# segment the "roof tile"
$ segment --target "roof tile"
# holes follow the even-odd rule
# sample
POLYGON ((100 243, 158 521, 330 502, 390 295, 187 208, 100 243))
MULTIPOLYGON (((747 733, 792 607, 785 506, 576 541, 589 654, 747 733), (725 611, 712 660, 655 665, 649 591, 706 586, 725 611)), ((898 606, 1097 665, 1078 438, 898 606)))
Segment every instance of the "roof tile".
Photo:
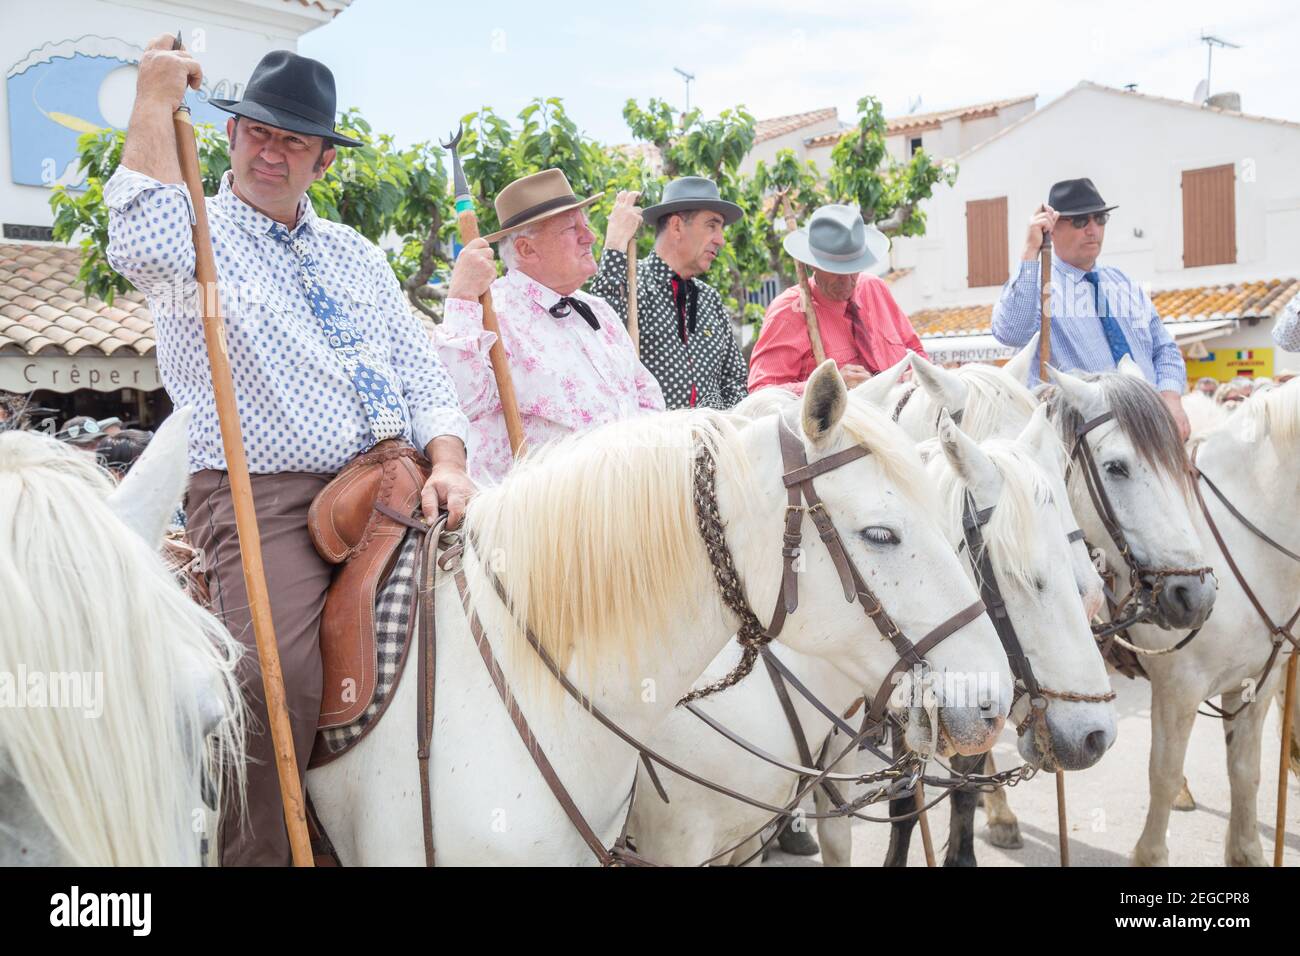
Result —
MULTIPOLYGON (((1271 279, 1212 286, 1167 290, 1152 293, 1153 303, 1165 324, 1223 318, 1274 319, 1289 299, 1300 291, 1300 279, 1294 278, 1271 279)), ((920 310, 911 314, 912 324, 920 336, 932 336, 988 334, 990 330, 992 305, 974 305, 950 308, 920 310)))

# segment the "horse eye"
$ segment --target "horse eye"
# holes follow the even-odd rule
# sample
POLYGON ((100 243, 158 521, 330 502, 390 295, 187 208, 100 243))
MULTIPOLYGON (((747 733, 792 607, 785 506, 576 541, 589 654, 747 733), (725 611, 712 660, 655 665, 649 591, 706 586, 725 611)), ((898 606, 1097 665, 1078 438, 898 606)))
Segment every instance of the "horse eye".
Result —
POLYGON ((1129 478, 1129 472, 1126 465, 1118 461, 1110 461, 1105 463, 1104 467, 1108 475, 1119 478, 1129 478))
POLYGON ((859 534, 868 542, 879 545, 896 545, 900 543, 900 538, 891 530, 887 528, 879 526, 874 526, 863 529, 859 534))

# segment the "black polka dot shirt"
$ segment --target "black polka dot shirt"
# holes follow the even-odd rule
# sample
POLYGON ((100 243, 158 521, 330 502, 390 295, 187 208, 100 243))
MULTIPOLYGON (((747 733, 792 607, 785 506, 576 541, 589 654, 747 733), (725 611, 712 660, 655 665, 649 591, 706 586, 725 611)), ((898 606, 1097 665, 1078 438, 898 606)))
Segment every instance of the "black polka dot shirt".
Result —
MULTIPOLYGON (((673 271, 654 251, 638 262, 637 281, 638 319, 641 361, 659 382, 668 408, 707 407, 726 411, 741 401, 747 394, 747 366, 718 291, 696 277, 686 281, 695 286, 696 320, 694 333, 681 321, 673 293, 673 271)), ((626 324, 627 320, 627 253, 621 250, 607 249, 602 256, 599 270, 589 283, 589 291, 606 299, 626 324)))

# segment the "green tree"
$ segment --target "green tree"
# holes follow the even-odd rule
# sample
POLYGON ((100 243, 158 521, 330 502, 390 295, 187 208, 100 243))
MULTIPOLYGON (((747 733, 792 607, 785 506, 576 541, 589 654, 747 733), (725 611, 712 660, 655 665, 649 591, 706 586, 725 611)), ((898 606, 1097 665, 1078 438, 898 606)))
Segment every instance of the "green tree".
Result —
POLYGON ((876 224, 888 234, 908 236, 921 235, 925 230, 925 217, 918 204, 931 196, 935 186, 942 182, 954 184, 957 172, 955 164, 944 166, 935 164, 931 156, 923 150, 917 150, 905 164, 889 157, 886 148, 886 122, 880 103, 875 97, 867 96, 858 101, 858 120, 855 126, 843 135, 832 150, 832 164, 829 177, 829 188, 836 201, 854 204, 861 209, 865 221, 876 224))
MULTIPOLYGON (((322 179, 312 184, 308 194, 318 215, 350 225, 374 242, 395 234, 399 241, 399 250, 388 257, 414 305, 435 318, 441 313, 434 307, 439 295, 426 284, 435 272, 446 268, 445 239, 452 206, 441 151, 425 143, 402 151, 395 147, 390 136, 374 134, 369 124, 355 111, 347 111, 340 120, 339 130, 363 142, 360 147, 340 148, 335 161, 322 179)), ((83 257, 78 279, 87 293, 111 302, 116 295, 131 290, 130 282, 112 270, 105 257, 108 241, 108 211, 103 200, 103 187, 120 162, 125 133, 118 129, 81 136, 78 144, 82 170, 87 174, 83 189, 56 188, 51 198, 55 238, 69 243, 79 236, 83 257)), ((230 164, 228 143, 223 132, 202 123, 197 128, 200 165, 206 195, 215 195, 230 164)))

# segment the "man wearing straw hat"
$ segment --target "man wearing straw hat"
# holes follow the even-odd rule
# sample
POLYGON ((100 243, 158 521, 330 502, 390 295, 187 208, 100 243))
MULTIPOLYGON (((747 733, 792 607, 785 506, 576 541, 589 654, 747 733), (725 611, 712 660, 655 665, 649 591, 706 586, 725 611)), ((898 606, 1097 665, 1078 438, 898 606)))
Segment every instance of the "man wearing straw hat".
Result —
POLYGON ((661 385, 668 408, 706 407, 727 410, 746 397, 746 364, 719 293, 702 279, 725 244, 723 230, 742 216, 741 207, 721 199, 717 185, 707 178, 688 176, 667 183, 660 203, 645 209, 639 217, 611 216, 599 271, 590 284, 591 292, 604 297, 627 322, 627 250, 641 219, 655 228, 654 250, 638 262, 636 284, 640 358, 661 385))
MULTIPOLYGON (((412 443, 430 457, 434 470, 422 497, 427 516, 446 506, 457 522, 473 489, 465 469, 464 444, 469 429, 452 384, 419 321, 414 316, 382 251, 348 226, 318 218, 306 193, 332 164, 337 147, 361 144, 335 130, 335 82, 330 69, 318 62, 281 49, 267 54, 255 68, 241 101, 210 100, 234 116, 227 123, 231 165, 216 195, 206 201, 248 465, 299 773, 305 776, 319 718, 323 675, 319 638, 321 618, 334 567, 317 554, 307 524, 308 509, 318 492, 352 459, 386 439, 412 443)), ((213 609, 250 652, 254 642, 229 479, 196 294, 191 198, 183 184, 172 117, 188 87, 200 87, 200 64, 165 35, 152 40, 140 61, 136 97, 120 165, 103 192, 109 209, 109 262, 147 296, 155 323, 160 374, 174 404, 195 407, 189 433, 188 527, 192 543, 204 552, 213 609)), ((223 820, 220 838, 223 865, 288 865, 290 850, 256 652, 241 660, 241 677, 251 712, 247 772, 248 825, 223 820)))
MULTIPOLYGON (((835 360, 847 384, 852 387, 903 359, 908 351, 926 354, 915 331, 881 279, 864 271, 886 259, 890 240, 872 226, 866 225, 857 207, 832 203, 815 210, 806 227, 791 232, 783 241, 785 252, 811 269, 810 287, 813 307, 826 357, 835 360)), ((750 357, 749 391, 776 385, 801 394, 806 380, 816 366, 797 284, 777 296, 768 307, 760 335, 750 357)))
POLYGON ((600 197, 577 198, 562 170, 551 169, 524 177, 506 186, 494 201, 501 229, 466 245, 453 269, 443 321, 434 334, 439 353, 455 381, 470 424, 469 469, 475 481, 498 481, 508 473, 513 460, 500 399, 487 352, 496 338, 484 330, 479 299, 489 288, 514 384, 527 446, 533 447, 559 436, 665 407, 661 388, 639 360, 623 322, 605 300, 580 289, 598 269, 592 252, 595 236, 584 210, 600 197), (489 243, 498 242, 507 273, 498 279, 489 243))

